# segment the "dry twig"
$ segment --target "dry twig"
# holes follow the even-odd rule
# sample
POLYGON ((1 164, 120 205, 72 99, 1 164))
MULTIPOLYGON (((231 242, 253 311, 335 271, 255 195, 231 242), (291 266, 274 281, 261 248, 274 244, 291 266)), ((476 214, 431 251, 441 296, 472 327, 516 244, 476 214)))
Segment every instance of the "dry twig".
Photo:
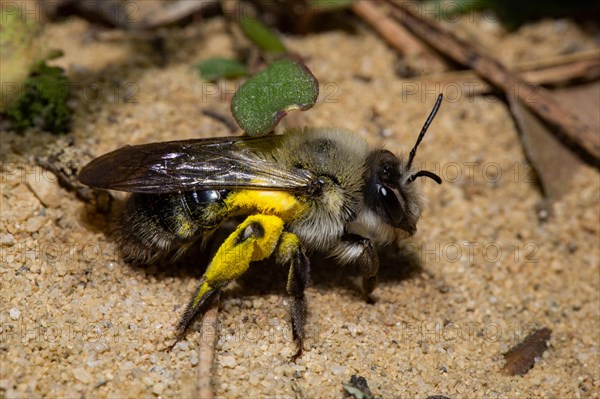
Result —
POLYGON ((402 54, 409 56, 416 59, 420 59, 423 65, 432 72, 440 72, 448 69, 445 62, 418 39, 409 31, 393 19, 388 17, 381 9, 378 5, 371 0, 358 0, 352 3, 352 10, 356 14, 371 26, 394 48, 402 54))
POLYGON ((217 326, 218 306, 216 302, 204 315, 202 321, 202 325, 199 348, 199 361, 197 373, 197 377, 198 397, 205 399, 212 399, 214 395, 212 383, 213 371, 212 373, 215 350, 215 345, 217 338, 217 326))
POLYGON ((202 110, 202 114, 211 118, 225 125, 230 132, 230 133, 234 133, 240 129, 238 125, 236 124, 235 120, 228 116, 222 114, 217 111, 209 109, 202 110))
MULTIPOLYGON (((534 63, 529 63, 515 66, 515 70, 521 71, 520 77, 530 83, 540 85, 560 85, 574 81, 590 81, 600 78, 600 51, 594 51, 578 54, 561 57, 553 58, 551 63, 544 59, 534 63)), ((457 90, 468 95, 479 95, 493 91, 494 87, 469 69, 464 71, 455 71, 439 74, 426 75, 409 81, 426 87, 439 86, 439 91, 445 93, 457 90)), ((409 84, 405 87, 412 90, 414 87, 409 84)))
POLYGON ((510 71, 495 59, 485 55, 440 26, 435 22, 422 17, 414 10, 414 6, 397 0, 386 0, 395 7, 391 15, 406 26, 414 33, 438 50, 460 63, 469 67, 480 76, 502 90, 508 95, 514 96, 529 108, 539 117, 554 128, 555 132, 568 143, 575 146, 584 152, 588 161, 596 166, 600 166, 600 135, 584 123, 571 112, 554 99, 546 89, 529 83, 510 71))

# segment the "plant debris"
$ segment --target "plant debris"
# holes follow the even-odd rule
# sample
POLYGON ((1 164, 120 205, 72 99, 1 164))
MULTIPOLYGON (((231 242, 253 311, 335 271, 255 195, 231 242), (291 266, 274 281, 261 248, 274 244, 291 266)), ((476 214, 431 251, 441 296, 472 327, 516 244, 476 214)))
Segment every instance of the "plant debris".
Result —
POLYGON ((585 123, 567 107, 558 101, 544 88, 527 82, 518 75, 501 64, 498 60, 481 52, 469 43, 459 38, 435 21, 424 17, 407 4, 396 0, 386 0, 395 7, 392 15, 414 33, 439 51, 458 62, 470 68, 476 73, 509 95, 514 95, 533 112, 551 126, 554 133, 566 143, 579 149, 582 157, 589 163, 600 168, 600 145, 597 140, 597 133, 585 123), (515 86, 520 89, 515 91, 515 86))
POLYGON ((539 360, 548 347, 548 340, 550 339, 552 331, 548 328, 544 328, 537 330, 529 335, 520 343, 504 354, 506 362, 503 368, 504 373, 511 376, 517 375, 524 376, 539 360))
POLYGON ((36 163, 41 167, 53 173, 57 178, 60 185, 64 188, 75 193, 79 199, 87 203, 91 203, 95 205, 98 212, 105 214, 110 212, 114 198, 109 191, 92 189, 82 184, 78 181, 77 176, 81 168, 86 162, 94 158, 91 154, 74 145, 74 139, 71 137, 56 141, 56 142, 48 147, 45 153, 36 158, 36 163))

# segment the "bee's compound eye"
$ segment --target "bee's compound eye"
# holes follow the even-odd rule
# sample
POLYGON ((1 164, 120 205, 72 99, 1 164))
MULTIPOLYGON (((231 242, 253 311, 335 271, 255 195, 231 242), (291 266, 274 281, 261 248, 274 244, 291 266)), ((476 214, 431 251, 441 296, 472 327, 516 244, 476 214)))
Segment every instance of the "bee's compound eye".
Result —
POLYGON ((393 226, 399 226, 404 219, 402 207, 394 191, 390 189, 383 185, 379 186, 379 199, 392 223, 393 226))

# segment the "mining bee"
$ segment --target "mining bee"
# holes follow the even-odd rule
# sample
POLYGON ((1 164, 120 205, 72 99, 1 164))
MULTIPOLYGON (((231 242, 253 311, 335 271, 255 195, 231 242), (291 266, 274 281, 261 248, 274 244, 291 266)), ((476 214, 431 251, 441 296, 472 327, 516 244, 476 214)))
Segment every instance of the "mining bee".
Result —
POLYGON ((365 140, 348 130, 327 128, 307 128, 258 138, 230 137, 163 142, 123 147, 93 160, 81 170, 79 180, 90 187, 130 192, 117 229, 117 240, 126 261, 149 264, 169 255, 176 257, 207 240, 226 221, 236 217, 245 217, 221 245, 211 260, 177 326, 177 340, 181 340, 196 317, 206 311, 227 284, 247 271, 251 262, 267 259, 289 266, 287 291, 291 297, 291 321, 293 338, 297 346, 296 356, 301 354, 307 307, 305 289, 309 281, 310 267, 308 255, 319 252, 343 264, 356 264, 363 275, 362 287, 367 299, 375 288, 379 264, 376 248, 415 233, 422 206, 419 187, 414 182, 419 177, 428 177, 441 184, 440 177, 429 171, 412 169, 412 164, 418 147, 441 104, 440 94, 406 161, 383 149, 370 149, 365 140))

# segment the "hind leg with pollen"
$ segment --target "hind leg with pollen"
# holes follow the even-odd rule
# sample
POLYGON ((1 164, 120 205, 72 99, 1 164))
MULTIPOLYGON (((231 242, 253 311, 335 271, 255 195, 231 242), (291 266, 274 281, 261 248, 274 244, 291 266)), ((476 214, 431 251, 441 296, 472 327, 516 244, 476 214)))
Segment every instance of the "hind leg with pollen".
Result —
POLYGON ((245 273, 249 267, 250 262, 262 260, 268 258, 275 250, 283 231, 284 223, 279 217, 268 215, 252 215, 245 219, 224 242, 217 251, 201 280, 199 287, 187 307, 177 326, 176 342, 182 339, 196 317, 205 312, 219 295, 221 289, 234 279, 245 273))

